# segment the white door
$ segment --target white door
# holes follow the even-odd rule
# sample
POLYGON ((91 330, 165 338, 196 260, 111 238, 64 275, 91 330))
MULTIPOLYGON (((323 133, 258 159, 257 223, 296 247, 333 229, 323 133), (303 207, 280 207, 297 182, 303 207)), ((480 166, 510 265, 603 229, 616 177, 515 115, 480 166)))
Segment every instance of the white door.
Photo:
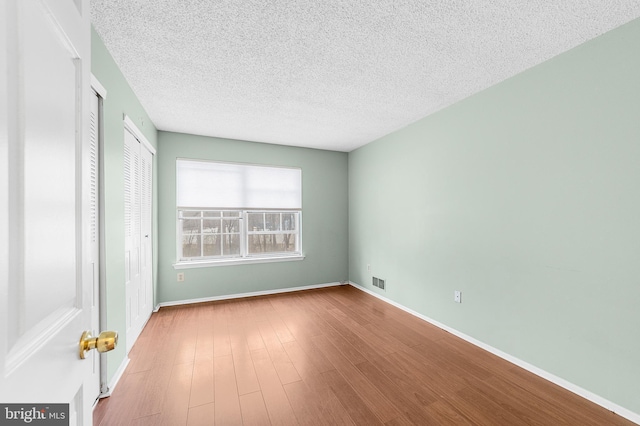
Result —
POLYGON ((140 156, 139 143, 130 132, 124 130, 124 183, 125 223, 125 286, 126 308, 126 348, 128 353, 140 332, 138 328, 139 319, 138 302, 141 279, 140 254, 140 206, 139 202, 140 186, 139 174, 140 166, 140 156))
POLYGON ((151 234, 152 224, 151 198, 152 190, 152 154, 129 130, 125 130, 124 158, 125 200, 125 281, 127 306, 126 320, 127 352, 131 349, 151 314, 153 309, 152 258, 151 234))
POLYGON ((142 327, 150 317, 153 309, 153 276, 152 261, 153 257, 152 242, 152 191, 153 173, 152 169, 153 161, 153 155, 144 145, 140 144, 141 164, 141 188, 140 201, 141 223, 140 237, 141 257, 141 286, 139 302, 139 312, 141 313, 142 327))
MULTIPOLYGON (((91 356, 81 361, 78 351, 82 331, 91 329, 92 273, 88 255, 90 218, 88 133, 90 84, 90 29, 88 0, 2 0, 0 8, 0 403, 32 404, 40 416, 61 414, 47 409, 42 404, 69 403, 69 424, 91 424, 91 408, 96 396, 95 360, 91 356)), ((8 411, 0 410, 0 417, 9 415, 8 411)))
MULTIPOLYGON (((90 93, 89 110, 89 131, 88 154, 89 208, 87 233, 88 231, 88 242, 87 259, 91 289, 91 302, 89 307, 91 314, 91 334, 96 337, 99 333, 100 317, 100 214, 101 209, 100 202, 100 128, 101 124, 100 109, 100 95, 92 89, 90 93)), ((85 355, 92 365, 92 380, 91 385, 97 399, 100 394, 100 384, 101 379, 100 370, 100 355, 96 350, 85 355)))

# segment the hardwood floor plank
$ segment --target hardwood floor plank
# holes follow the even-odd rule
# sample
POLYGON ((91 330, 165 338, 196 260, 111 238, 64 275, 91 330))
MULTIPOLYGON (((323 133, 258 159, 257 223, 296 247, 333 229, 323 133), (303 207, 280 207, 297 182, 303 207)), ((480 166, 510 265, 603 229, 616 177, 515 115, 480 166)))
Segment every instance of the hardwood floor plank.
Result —
POLYGON ((189 398, 193 373, 193 364, 181 363, 173 366, 163 402, 161 410, 160 424, 173 426, 186 424, 189 410, 189 398))
POLYGON ((350 286, 341 292, 343 297, 353 299, 350 308, 360 315, 368 319, 369 323, 375 324, 379 326, 388 326, 393 329, 399 329, 413 335, 413 340, 418 344, 436 341, 450 334, 439 328, 384 302, 375 298, 370 297, 361 291, 350 286))
POLYGON ((295 338, 288 328, 278 312, 275 312, 267 316, 272 328, 276 334, 278 339, 281 344, 295 340, 295 338))
POLYGON ((384 420, 375 415, 368 404, 364 402, 358 393, 339 372, 333 370, 321 374, 336 396, 355 424, 360 425, 375 425, 382 424, 384 420))
MULTIPOLYGON (((298 341, 293 341, 284 343, 283 346, 293 364, 301 378, 309 377, 318 374, 324 370, 324 364, 320 362, 320 365, 316 364, 315 359, 313 356, 303 350, 298 341)), ((335 368, 323 357, 323 361, 327 363, 331 368, 328 369, 330 370, 335 368)), ((318 353, 312 351, 311 354, 318 353)))
MULTIPOLYGON (((323 414, 323 418, 328 420, 330 425, 341 425, 350 426, 356 424, 346 410, 339 400, 336 394, 331 391, 327 397, 321 400, 323 401, 321 408, 323 414)), ((325 382, 321 377, 319 381, 325 382)))
POLYGON ((140 336, 134 345, 129 354, 131 360, 127 368, 128 372, 131 374, 150 370, 153 366, 158 352, 154 350, 156 345, 154 343, 154 334, 152 330, 151 332, 140 336))
POLYGON ((156 352, 156 356, 153 362, 157 365, 169 366, 174 364, 181 341, 180 332, 172 330, 163 335, 156 334, 154 337, 157 339, 154 343, 150 350, 156 352))
POLYGON ((260 385, 264 401, 272 424, 294 425, 298 423, 295 415, 287 397, 279 377, 266 349, 262 349, 250 352, 252 357, 260 385))
POLYGON ((214 402, 214 373, 213 360, 205 361, 206 362, 195 363, 193 369, 193 375, 190 392, 189 407, 193 407, 208 404, 214 402))
POLYGON ((505 400, 502 404, 497 404, 490 396, 483 393, 476 387, 469 387, 457 392, 458 397, 451 402, 463 415, 474 423, 479 424, 490 424, 498 426, 503 425, 530 424, 514 409, 505 400))
POLYGON ((262 320, 259 320, 254 317, 250 320, 244 320, 244 331, 247 344, 250 351, 258 350, 267 348, 266 347, 260 331, 258 323, 262 320))
MULTIPOLYGON (((345 425, 354 424, 347 412, 337 398, 321 375, 322 372, 336 370, 332 365, 330 369, 319 368, 314 361, 315 357, 304 351, 297 341, 284 343, 283 345, 291 360, 308 388, 313 393, 307 394, 311 399, 311 404, 320 401, 319 409, 322 414, 321 419, 328 419, 330 424, 340 424, 345 425)), ((317 355, 319 351, 313 351, 312 354, 317 355)))
POLYGON ((169 385, 172 369, 171 367, 156 365, 150 370, 144 372, 142 376, 143 380, 136 386, 137 395, 130 401, 137 403, 136 409, 131 411, 133 415, 142 416, 147 416, 161 412, 163 405, 166 391, 169 385))
POLYGON ((294 382, 301 380, 299 375, 285 351, 275 331, 268 321, 261 321, 258 326, 270 358, 282 385, 294 382))
POLYGON ((213 356, 216 357, 231 355, 231 347, 228 328, 228 318, 224 304, 214 304, 214 312, 213 319, 214 317, 213 330, 213 356))
POLYGON ((318 297, 327 303, 327 310, 336 309, 345 313, 348 313, 352 320, 361 325, 364 325, 370 322, 370 319, 361 315, 357 305, 348 299, 342 296, 344 289, 339 288, 337 289, 321 289, 318 293, 318 297))
POLYGON ((180 343, 178 347, 174 363, 193 363, 195 360, 195 356, 197 339, 197 335, 191 333, 182 335, 180 343))
POLYGON ((242 321, 236 321, 229 325, 230 342, 238 390, 238 394, 242 395, 255 392, 260 390, 259 384, 251 356, 247 338, 246 327, 248 321, 253 321, 244 316, 242 321))
MULTIPOLYGON (((382 374, 392 381, 400 392, 406 395, 407 399, 412 401, 421 406, 426 406, 438 400, 439 395, 425 383, 419 380, 418 381, 411 371, 401 364, 391 362, 387 357, 377 357, 368 362, 371 366, 376 368, 382 374)), ((361 370, 359 366, 355 366, 361 370)))
POLYGON ((354 365, 366 361, 367 357, 365 356, 334 328, 327 323, 326 327, 323 334, 319 336, 315 336, 312 341, 326 340, 336 347, 350 363, 354 365))
MULTIPOLYGON (((410 328, 397 321, 389 316, 385 316, 377 317, 372 314, 368 324, 363 325, 370 329, 375 329, 388 335, 392 336, 403 344, 410 347, 425 343, 424 337, 410 328)), ((362 312, 365 307, 354 307, 353 310, 362 312)))
MULTIPOLYGON (((403 415, 384 423, 385 425, 386 426, 414 426, 416 425, 405 416, 403 415)), ((448 423, 443 423, 446 424, 448 423)))
POLYGON ((209 426, 214 424, 215 414, 215 410, 214 403, 211 403, 202 405, 189 408, 187 423, 187 426, 209 426))
POLYGON ((142 372, 129 375, 124 374, 118 385, 118 392, 113 394, 109 397, 100 400, 94 414, 100 414, 104 410, 99 421, 94 417, 94 425, 109 425, 128 424, 131 420, 140 416, 138 406, 139 402, 135 398, 142 379, 146 373, 142 372))
POLYGON ((471 421, 464 416, 451 402, 444 400, 439 400, 427 406, 424 410, 435 420, 435 424, 448 425, 475 425, 471 421))
POLYGON ((260 386, 251 356, 249 353, 244 353, 238 354, 234 353, 233 358, 238 390, 238 394, 242 395, 255 392, 260 390, 260 386))
POLYGON ((242 412, 243 424, 245 425, 266 426, 271 424, 267 410, 263 399, 262 392, 258 391, 240 396, 240 403, 242 412))
POLYGON ((297 303, 298 291, 293 293, 289 293, 277 294, 269 298, 269 301, 271 305, 276 312, 281 315, 294 315, 304 312, 303 307, 297 303))
POLYGON ((225 304, 226 306, 227 314, 231 317, 243 317, 250 313, 250 304, 246 298, 240 298, 238 299, 234 299, 230 300, 225 304))
POLYGON ((192 305, 187 305, 176 314, 176 324, 175 331, 179 333, 179 342, 176 354, 173 363, 193 363, 195 359, 196 346, 198 333, 197 324, 197 307, 192 305))
POLYGON ((455 371, 451 372, 446 370, 446 367, 441 360, 434 360, 418 350, 416 348, 402 349, 394 353, 387 356, 388 360, 404 370, 407 375, 413 377, 418 380, 426 386, 434 390, 435 393, 441 396, 451 395, 467 386, 467 378, 455 371))
MULTIPOLYGON (((315 336, 314 343, 317 349, 323 352, 343 378, 347 381, 349 385, 366 404, 371 411, 383 422, 390 420, 400 415, 398 409, 373 385, 366 378, 330 341, 323 336, 315 336)), ((335 378, 335 375, 326 375, 335 370, 331 370, 322 374, 324 377, 330 377, 335 378)), ((342 401, 339 395, 338 398, 342 401)))
POLYGON ((242 424, 242 417, 237 389, 236 379, 232 355, 222 355, 214 358, 214 385, 215 423, 222 425, 231 425, 242 424))
POLYGON ((399 386, 391 379, 386 376, 383 372, 367 361, 357 365, 357 368, 378 390, 383 395, 411 421, 417 424, 437 424, 434 418, 421 408, 434 401, 430 396, 412 392, 411 388, 403 385, 399 386))
POLYGON ((283 316, 283 321, 289 330, 296 339, 303 337, 312 337, 323 333, 322 329, 319 324, 321 322, 316 318, 316 314, 312 312, 305 312, 303 313, 299 313, 283 316))
POLYGON ((383 339, 369 329, 370 323, 362 325, 351 319, 348 314, 336 309, 332 309, 327 312, 334 317, 339 323, 350 330, 371 348, 371 352, 377 355, 385 355, 397 351, 398 349, 395 343, 391 343, 391 339, 383 339))
POLYGON ((134 419, 129 423, 129 426, 155 426, 161 423, 161 415, 160 413, 148 416, 146 416, 134 419))
POLYGON ((371 344, 361 337, 353 328, 346 324, 339 318, 345 314, 337 309, 334 308, 327 311, 328 315, 325 317, 325 321, 347 342, 362 355, 365 359, 369 359, 381 355, 388 353, 381 348, 376 346, 375 344, 371 344))
POLYGON ((551 404, 555 409, 560 409, 572 418, 577 419, 588 425, 604 424, 614 426, 614 425, 631 426, 635 424, 611 412, 603 407, 594 404, 589 401, 558 386, 517 366, 512 365, 509 369, 510 376, 509 381, 513 386, 510 392, 518 392, 519 387, 551 404))
POLYGON ((213 361, 214 330, 213 323, 213 313, 211 309, 203 309, 201 313, 198 317, 198 322, 195 351, 194 356, 194 362, 199 363, 209 361, 213 361))
POLYGON ((467 375, 472 376, 481 380, 490 378, 493 374, 481 365, 475 363, 469 358, 461 356, 453 352, 449 351, 437 342, 434 343, 422 344, 413 348, 417 352, 428 359, 433 363, 442 368, 448 373, 454 375, 458 375, 463 372, 467 375))
POLYGON ((506 382, 503 378, 496 376, 481 382, 474 382, 469 386, 486 395, 492 400, 508 411, 513 411, 514 415, 523 419, 526 424, 543 426, 549 422, 556 424, 566 424, 569 416, 561 410, 555 410, 552 406, 547 404, 536 396, 528 392, 512 392, 513 387, 506 382), (538 418, 540 412, 544 412, 546 419, 544 420, 538 418))
MULTIPOLYGON (((341 288, 334 293, 340 293, 339 297, 353 300, 350 303, 341 305, 345 307, 344 312, 348 315, 353 315, 355 320, 362 325, 373 323, 374 324, 383 325, 396 318, 394 314, 398 309, 386 303, 375 298, 370 297, 362 292, 347 285, 348 288, 341 288)), ((339 295, 333 295, 335 298, 339 295)))
POLYGON ((305 382, 301 380, 296 382, 290 383, 283 386, 284 389, 297 420, 298 424, 311 426, 316 425, 331 425, 328 418, 323 417, 320 405, 322 402, 315 398, 314 392, 307 386, 305 382))

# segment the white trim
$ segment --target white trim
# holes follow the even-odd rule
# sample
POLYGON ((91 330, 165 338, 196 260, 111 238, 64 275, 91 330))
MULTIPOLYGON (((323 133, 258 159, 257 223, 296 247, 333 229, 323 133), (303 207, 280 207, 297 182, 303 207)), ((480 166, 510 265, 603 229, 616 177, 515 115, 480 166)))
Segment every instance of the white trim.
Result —
POLYGON ((92 73, 91 75, 91 87, 95 93, 96 92, 102 99, 106 99, 107 95, 107 91, 106 89, 92 73))
POLYGON ((305 255, 300 255, 296 256, 282 256, 260 257, 238 258, 232 258, 216 260, 190 261, 186 261, 178 262, 173 264, 174 269, 185 269, 198 268, 222 266, 245 264, 253 264, 277 262, 299 261, 305 259, 305 255))
MULTIPOLYGON (((130 361, 127 355, 123 360, 118 369, 114 375, 109 383, 108 387, 107 392, 101 393, 99 397, 101 398, 110 397, 113 392, 120 379, 121 379, 130 361)), ((101 355, 104 356, 106 355, 101 355)))
POLYGON ((180 301, 166 302, 159 303, 154 311, 157 312, 162 307, 174 306, 206 302, 252 297, 277 294, 307 290, 345 285, 345 283, 339 282, 334 282, 332 283, 318 284, 314 285, 285 288, 261 291, 235 294, 209 297, 204 298, 181 300, 180 301))
POLYGON ((634 412, 608 400, 583 388, 557 376, 480 341, 459 331, 410 309, 386 297, 376 293, 356 283, 349 281, 350 285, 375 297, 421 319, 454 335, 501 358, 518 366, 563 388, 586 399, 635 423, 640 424, 640 414, 634 412))
POLYGON ((152 155, 157 154, 155 149, 144 135, 130 118, 130 117, 125 114, 123 118, 124 125, 125 129, 129 131, 152 155))

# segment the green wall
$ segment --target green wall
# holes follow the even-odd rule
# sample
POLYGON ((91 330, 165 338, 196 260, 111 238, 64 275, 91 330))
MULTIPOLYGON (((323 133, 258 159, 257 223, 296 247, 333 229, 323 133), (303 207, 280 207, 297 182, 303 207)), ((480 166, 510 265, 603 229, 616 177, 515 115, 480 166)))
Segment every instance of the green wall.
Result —
MULTIPOLYGON (((119 346, 107 354, 108 378, 110 381, 126 357, 125 312, 126 306, 125 291, 124 248, 125 241, 124 218, 124 135, 123 115, 127 114, 144 134, 151 144, 157 147, 157 131, 100 38, 92 27, 92 73, 108 92, 103 104, 104 144, 103 162, 104 180, 104 219, 105 233, 106 277, 107 329, 119 331, 119 346)), ((157 185, 154 185, 154 217, 157 217, 157 185)), ((154 257, 154 272, 157 267, 157 257, 154 257)), ((157 240, 157 232, 154 231, 154 245, 157 240)), ((158 180, 154 170, 154 182, 158 180)))
POLYGON ((348 157, 346 153, 206 137, 160 131, 158 136, 159 146, 158 166, 159 206, 159 271, 157 301, 168 302, 329 283, 348 280, 348 177, 347 173, 348 157), (301 167, 303 181, 302 244, 305 260, 287 262, 209 267, 175 270, 172 265, 176 262, 176 230, 175 163, 177 158, 189 158, 283 166, 301 167), (177 282, 177 272, 185 272, 185 282, 177 282))
POLYGON ((420 313, 579 386, 636 413, 640 413, 640 256, 640 20, 636 20, 349 154, 349 192, 350 280, 420 313), (386 293, 371 285, 371 273, 388 281, 386 293), (462 304, 453 303, 453 290, 462 290, 462 304))

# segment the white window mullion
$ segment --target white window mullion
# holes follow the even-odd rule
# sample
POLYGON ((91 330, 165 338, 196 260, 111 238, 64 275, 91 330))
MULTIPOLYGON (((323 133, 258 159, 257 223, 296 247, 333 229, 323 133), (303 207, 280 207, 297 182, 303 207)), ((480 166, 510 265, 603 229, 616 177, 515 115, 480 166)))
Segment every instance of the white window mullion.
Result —
POLYGON ((302 250, 302 217, 301 219, 302 213, 298 213, 296 221, 297 221, 297 229, 298 245, 297 250, 300 251, 302 250))
POLYGON ((246 258, 247 256, 248 238, 249 238, 247 230, 248 224, 247 226, 248 220, 247 212, 243 210, 241 213, 240 226, 240 251, 241 257, 246 258))
POLYGON ((221 217, 219 219, 219 227, 218 240, 218 244, 220 247, 220 254, 222 257, 224 246, 224 230, 223 225, 224 227, 224 222, 223 218, 224 214, 223 212, 220 212, 221 217))
POLYGON ((203 218, 204 212, 200 211, 200 233, 199 237, 200 241, 200 248, 201 248, 200 252, 200 256, 203 257, 204 255, 204 239, 203 218))

